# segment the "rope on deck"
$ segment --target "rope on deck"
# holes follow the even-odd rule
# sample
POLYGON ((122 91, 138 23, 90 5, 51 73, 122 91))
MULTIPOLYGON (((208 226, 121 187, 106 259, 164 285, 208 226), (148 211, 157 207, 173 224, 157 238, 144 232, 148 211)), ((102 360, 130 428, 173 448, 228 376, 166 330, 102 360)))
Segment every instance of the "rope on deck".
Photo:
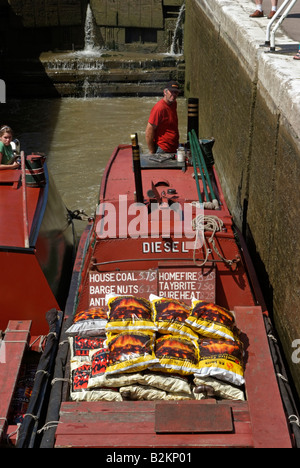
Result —
POLYGON ((221 255, 215 243, 215 239, 214 239, 216 232, 220 232, 222 229, 224 224, 222 220, 216 216, 208 216, 200 214, 192 220, 192 228, 196 231, 195 248, 194 246, 193 258, 194 264, 199 267, 203 266, 207 263, 209 255, 212 253, 212 249, 208 245, 204 233, 208 231, 212 233, 208 240, 208 242, 212 247, 214 251, 222 261, 230 267, 235 264, 236 265, 241 259, 237 258, 230 260, 221 255), (203 239, 203 244, 205 251, 205 257, 204 261, 200 264, 197 263, 196 258, 196 250, 201 232, 203 239))

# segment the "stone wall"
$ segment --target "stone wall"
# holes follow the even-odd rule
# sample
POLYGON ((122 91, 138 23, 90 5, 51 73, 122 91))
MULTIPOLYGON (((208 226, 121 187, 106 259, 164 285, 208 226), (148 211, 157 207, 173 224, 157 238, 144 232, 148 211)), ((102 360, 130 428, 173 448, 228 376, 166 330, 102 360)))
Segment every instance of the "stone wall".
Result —
MULTIPOLYGON (((186 95, 200 98, 200 137, 214 136, 216 140, 214 151, 217 167, 230 209, 237 224, 246 237, 258 269, 258 273, 285 352, 297 388, 300 395, 300 365, 292 362, 293 342, 300 338, 300 249, 298 241, 300 226, 300 206, 299 187, 300 165, 300 92, 299 79, 290 54, 268 54, 262 46, 265 40, 265 24, 248 18, 253 9, 253 2, 246 0, 190 0, 187 4, 185 31, 186 95)), ((280 35, 280 43, 290 44, 290 39, 280 35)))
POLYGON ((127 1, 121 0, 91 0, 91 5, 97 24, 102 26, 125 27, 138 27, 162 29, 164 26, 163 5, 161 0, 150 0, 146 1, 140 0, 131 0, 127 1))
POLYGON ((86 8, 86 2, 82 2, 81 0, 8 0, 14 14, 20 18, 24 27, 28 28, 35 27, 39 28, 42 27, 60 26, 71 25, 80 25, 82 22, 84 9, 86 8))
POLYGON ((86 11, 87 1, 73 0, 0 0, 0 53, 10 56, 32 57, 45 50, 81 48, 84 40, 84 23, 86 11))
MULTIPOLYGON (((184 0, 90 0, 90 3, 96 18, 97 24, 111 26, 129 26, 153 28, 163 28, 163 8, 176 7, 180 7, 184 0)), ((21 18, 22 22, 25 27, 40 27, 49 26, 76 25, 84 23, 84 13, 89 2, 88 0, 0 0, 0 6, 8 4, 16 15, 21 18)))
MULTIPOLYGON (((168 62, 161 53, 169 52, 180 9, 185 0, 88 0, 22 0, 0 0, 0 76, 7 84, 7 97, 56 97, 63 96, 152 95, 161 94, 161 83, 174 79, 184 82, 184 61, 177 53, 182 50, 182 34, 176 35, 176 50, 168 62), (89 3, 93 14, 93 42, 95 46, 106 47, 105 54, 100 50, 97 58, 74 53, 85 48, 85 34, 87 13, 91 11, 87 9, 89 3), (113 61, 106 61, 104 66, 102 59, 109 54, 113 61), (99 73, 100 64, 105 68, 99 73), (130 69, 125 62, 130 62, 130 69)), ((183 23, 184 16, 180 15, 183 23)))
POLYGON ((175 28, 179 10, 185 0, 91 0, 90 4, 94 15, 95 21, 101 32, 102 40, 103 45, 111 49, 115 48, 119 50, 130 50, 134 49, 152 52, 166 52, 169 48, 172 34, 175 28))
POLYGON ((103 46, 123 50, 134 47, 156 52, 165 52, 168 48, 168 44, 171 35, 170 31, 174 31, 179 9, 185 0, 0 0, 0 31, 8 32, 11 27, 19 31, 18 36, 18 44, 34 42, 41 45, 41 50, 68 49, 81 49, 84 44, 84 28, 87 6, 89 2, 94 15, 96 26, 103 46), (37 34, 29 30, 39 30, 39 40, 37 34), (21 36, 20 31, 25 30, 21 36))

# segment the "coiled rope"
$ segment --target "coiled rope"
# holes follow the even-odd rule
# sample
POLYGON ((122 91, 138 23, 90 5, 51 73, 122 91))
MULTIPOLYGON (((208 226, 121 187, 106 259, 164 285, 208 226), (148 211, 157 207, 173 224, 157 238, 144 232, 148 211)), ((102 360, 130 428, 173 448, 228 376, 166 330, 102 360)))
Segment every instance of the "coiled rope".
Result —
POLYGON ((214 239, 216 232, 220 232, 223 228, 224 224, 222 220, 216 216, 210 215, 206 215, 198 214, 192 221, 192 227, 196 234, 195 244, 193 254, 193 260, 195 265, 199 267, 203 266, 207 263, 209 255, 212 253, 212 249, 208 245, 206 239, 205 232, 210 232, 212 233, 208 240, 208 242, 212 247, 215 252, 222 261, 230 267, 234 264, 238 264, 239 260, 238 258, 230 260, 222 256, 217 247, 214 239), (205 259, 201 264, 197 263, 196 258, 196 252, 199 239, 201 234, 203 239, 203 244, 205 251, 205 259))

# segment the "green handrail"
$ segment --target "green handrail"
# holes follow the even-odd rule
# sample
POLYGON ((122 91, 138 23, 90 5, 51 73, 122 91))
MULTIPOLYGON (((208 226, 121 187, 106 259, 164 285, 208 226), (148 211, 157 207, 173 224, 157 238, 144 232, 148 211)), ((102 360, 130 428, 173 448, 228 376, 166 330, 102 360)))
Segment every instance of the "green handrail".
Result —
MULTIPOLYGON (((216 196, 214 192, 209 174, 207 168, 203 154, 200 145, 199 141, 196 134, 195 130, 193 129, 191 133, 192 139, 195 146, 196 153, 197 155, 200 159, 200 164, 199 168, 202 173, 201 169, 203 168, 206 178, 210 191, 212 199, 212 200, 216 199, 216 196)), ((206 187, 206 184, 203 185, 206 187)))
POLYGON ((207 201, 209 201, 209 197, 208 192, 206 186, 205 180, 201 167, 200 159, 198 154, 195 142, 191 135, 191 133, 189 133, 189 141, 190 139, 192 158, 194 166, 195 178, 199 186, 197 166, 199 169, 201 178, 203 185, 206 198, 207 201))
POLYGON ((193 166, 194 170, 196 185, 197 186, 198 198, 201 205, 203 202, 200 188, 198 176, 197 165, 195 155, 195 150, 194 143, 191 138, 191 134, 189 131, 189 137, 191 146, 191 150, 193 166))

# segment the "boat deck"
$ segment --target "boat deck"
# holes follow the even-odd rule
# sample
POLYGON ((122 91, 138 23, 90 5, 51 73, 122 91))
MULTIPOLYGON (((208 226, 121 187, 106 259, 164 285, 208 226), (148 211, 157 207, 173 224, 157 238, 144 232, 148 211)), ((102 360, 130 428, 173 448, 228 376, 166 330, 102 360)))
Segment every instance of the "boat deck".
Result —
MULTIPOLYGON (((148 298, 150 293, 160 295, 164 273, 170 273, 176 270, 182 272, 182 281, 188 282, 205 258, 206 253, 203 247, 197 250, 196 265, 193 259, 195 244, 195 232, 192 228, 192 219, 197 213, 196 209, 190 207, 192 202, 198 202, 194 170, 191 165, 183 165, 174 160, 163 164, 151 162, 148 155, 141 155, 142 180, 145 204, 139 207, 143 212, 145 222, 136 222, 135 218, 139 210, 135 202, 135 183, 132 165, 132 146, 120 145, 112 155, 102 180, 100 191, 100 202, 95 221, 96 241, 93 246, 92 256, 95 265, 90 267, 90 273, 83 288, 86 294, 81 294, 79 306, 83 309, 92 306, 104 306, 105 295, 117 288, 120 294, 130 293, 129 287, 144 293, 148 298), (135 272, 135 280, 140 277, 141 281, 134 281, 134 275, 123 275, 120 282, 120 275, 112 276, 115 271, 135 272), (104 287, 99 294, 90 294, 94 286, 104 287), (150 270, 158 272, 151 275, 151 282, 146 279, 150 270), (109 277, 99 276, 102 272, 113 272, 109 277), (112 218, 102 222, 107 213, 111 212, 112 218), (170 209, 177 205, 181 215, 170 209), (137 235, 129 229, 137 227, 137 235), (155 192, 155 196, 149 195, 149 191, 155 192)), ((247 278, 246 268, 241 258, 241 253, 237 245, 231 216, 226 205, 216 172, 211 169, 211 177, 213 188, 219 203, 219 210, 200 209, 200 213, 208 217, 218 217, 224 222, 222 231, 215 234, 215 245, 224 258, 239 261, 239 267, 230 269, 213 250, 208 258, 204 280, 189 287, 212 291, 209 300, 215 300, 220 306, 232 308, 236 305, 257 305, 247 278)), ((184 298, 177 295, 174 299, 190 299, 191 293, 184 298)), ((200 188, 204 200, 204 187, 200 179, 200 188)), ((211 236, 211 232, 205 233, 207 239, 211 236)))
MULTIPOLYGON (((28 357, 27 353, 32 352, 40 356, 40 347, 43 337, 41 336, 34 336, 31 334, 32 320, 12 320, 8 322, 3 339, 0 340, 0 379, 1 383, 0 414, 0 446, 16 445, 18 427, 14 418, 17 414, 14 407, 17 403, 20 396, 17 392, 18 385, 25 389, 23 380, 24 376, 20 376, 22 368, 28 357)), ((25 401, 24 395, 20 401, 25 401)))
MULTIPOLYGON (((194 201, 198 201, 193 166, 182 163, 178 163, 176 159, 168 160, 164 163, 156 162, 152 162, 150 154, 141 154, 141 159, 142 181, 144 193, 144 198, 147 199, 147 194, 149 190, 153 189, 153 185, 158 189, 160 196, 163 191, 166 192, 162 201, 170 199, 175 202, 188 203, 194 201), (173 194, 167 194, 168 189, 175 191, 173 194)), ((100 192, 100 202, 109 202, 113 203, 119 201, 119 195, 127 196, 129 200, 134 201, 135 182, 134 175, 132 168, 132 146, 120 145, 114 152, 108 164, 104 174, 100 192)), ((212 183, 217 195, 220 199, 220 209, 217 214, 222 217, 228 216, 231 220, 231 217, 223 198, 218 178, 215 181, 215 173, 212 183)), ((203 183, 199 179, 202 195, 204 195, 203 183)))
POLYGON ((213 399, 197 401, 184 401, 170 402, 166 401, 80 402, 64 401, 61 406, 60 419, 56 433, 56 447, 83 447, 119 449, 128 448, 186 448, 215 447, 291 448, 291 441, 269 350, 261 308, 257 307, 236 307, 235 312, 238 326, 243 332, 246 356, 245 365, 245 377, 246 401, 217 401, 213 399))

